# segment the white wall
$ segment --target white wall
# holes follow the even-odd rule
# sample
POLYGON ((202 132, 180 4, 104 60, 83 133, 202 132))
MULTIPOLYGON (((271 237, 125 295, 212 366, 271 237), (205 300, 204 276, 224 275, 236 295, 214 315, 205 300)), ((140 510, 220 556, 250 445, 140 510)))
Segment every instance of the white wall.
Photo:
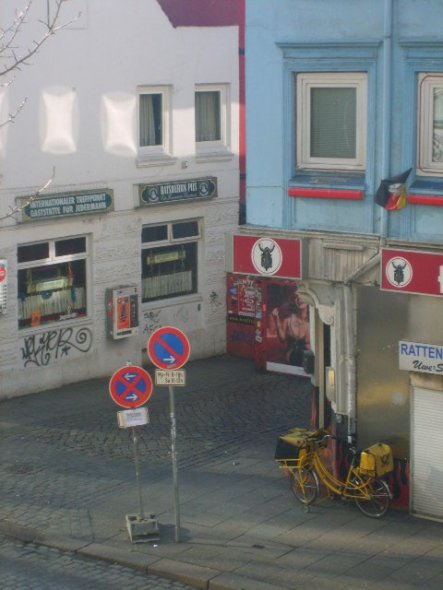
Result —
MULTIPOLYGON (((69 0, 66 16, 67 21, 80 9, 81 16, 50 39, 3 94, 3 113, 11 112, 25 96, 28 100, 13 125, 7 125, 0 133, 0 217, 4 217, 15 204, 16 197, 33 194, 55 172, 54 179, 46 195, 102 188, 113 189, 115 212, 26 223, 11 218, 0 220, 0 257, 8 260, 9 280, 7 313, 0 315, 0 397, 20 395, 78 380, 111 374, 128 360, 140 365, 148 360, 144 350, 151 331, 161 325, 176 325, 190 337, 192 358, 221 353, 225 348, 225 303, 224 234, 235 229, 238 217, 238 32, 236 28, 173 28, 155 0, 109 0, 104 1, 69 0), (72 235, 87 234, 91 241, 91 315, 82 324, 91 340, 87 351, 81 351, 73 346, 64 354, 47 341, 49 331, 60 335, 60 324, 19 332, 17 325, 17 244, 72 235), (126 284, 140 285, 140 232, 143 224, 198 218, 203 221, 198 295, 141 306, 139 335, 119 341, 106 339, 104 293, 106 288, 126 284), (117 109, 122 104, 136 106, 136 90, 139 85, 170 85, 172 101, 171 148, 172 164, 157 166, 137 166, 135 109, 132 118, 116 118, 122 128, 112 128, 122 139, 119 145, 106 143, 107 128, 103 114, 105 99, 117 109), (231 156, 197 163, 195 156, 194 129, 194 87, 200 83, 229 83, 232 102, 230 118, 231 156), (137 184, 188 179, 215 175, 218 183, 218 197, 209 201, 138 207, 137 184), (65 109, 56 129, 61 140, 49 142, 43 104, 55 105, 50 96, 64 96, 65 109), (39 349, 30 355, 30 346, 39 349)), ((5 0, 0 7, 0 20, 6 22, 12 6, 22 6, 20 0, 5 0)), ((46 13, 46 1, 36 2, 28 21, 33 24, 46 13)), ((20 36, 25 44, 39 37, 35 28, 20 36)), ((74 322, 72 339, 77 334, 79 324, 74 322)))

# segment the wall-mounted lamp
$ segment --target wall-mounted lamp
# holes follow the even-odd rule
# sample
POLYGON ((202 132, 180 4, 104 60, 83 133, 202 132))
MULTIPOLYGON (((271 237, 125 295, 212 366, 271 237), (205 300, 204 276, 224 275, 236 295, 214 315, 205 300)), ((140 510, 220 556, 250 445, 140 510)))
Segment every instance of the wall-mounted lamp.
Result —
POLYGON ((325 367, 325 390, 326 396, 330 402, 336 402, 336 393, 335 374, 335 370, 331 367, 325 367))

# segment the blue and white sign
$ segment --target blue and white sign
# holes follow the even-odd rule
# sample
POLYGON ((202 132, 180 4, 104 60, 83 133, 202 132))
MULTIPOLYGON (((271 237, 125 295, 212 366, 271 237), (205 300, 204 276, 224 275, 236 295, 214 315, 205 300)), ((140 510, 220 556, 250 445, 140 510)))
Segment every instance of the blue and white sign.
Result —
POLYGON ((137 408, 141 406, 148 401, 152 393, 153 387, 152 380, 149 374, 143 368, 132 365, 127 365, 114 373, 109 382, 109 392, 111 397, 115 403, 124 408, 130 409, 137 408))
POLYGON ((399 341, 399 368, 403 370, 434 374, 443 375, 443 346, 438 345, 434 345, 404 341, 399 341))
POLYGON ((170 370, 179 369, 187 362, 190 354, 190 344, 185 334, 175 327, 168 326, 157 329, 151 336, 148 342, 147 348, 147 352, 150 359, 155 366, 160 369, 170 370))

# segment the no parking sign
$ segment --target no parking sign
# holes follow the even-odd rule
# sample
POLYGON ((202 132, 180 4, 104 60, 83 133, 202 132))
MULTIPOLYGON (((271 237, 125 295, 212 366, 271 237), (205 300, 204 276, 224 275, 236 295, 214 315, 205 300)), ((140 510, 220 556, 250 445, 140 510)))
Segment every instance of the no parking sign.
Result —
POLYGON ((148 356, 154 365, 160 369, 172 370, 179 369, 185 365, 189 358, 190 352, 190 344, 188 339, 183 332, 176 328, 168 326, 157 329, 151 336, 148 342, 147 349, 148 356))
POLYGON ((152 393, 153 385, 150 375, 143 369, 137 366, 132 365, 128 365, 116 371, 111 378, 109 384, 109 392, 111 397, 115 403, 124 408, 131 409, 139 407, 148 401, 152 393))

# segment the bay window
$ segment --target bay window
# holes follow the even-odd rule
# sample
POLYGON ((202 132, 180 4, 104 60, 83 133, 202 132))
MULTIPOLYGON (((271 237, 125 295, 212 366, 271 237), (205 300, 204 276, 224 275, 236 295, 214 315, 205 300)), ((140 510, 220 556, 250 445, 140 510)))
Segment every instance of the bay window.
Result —
POLYGON ((85 236, 19 245, 17 250, 18 272, 18 320, 19 328, 33 328, 67 320, 78 319, 87 316, 87 240, 85 236))
POLYGON ((228 148, 229 135, 228 128, 229 123, 228 94, 228 87, 225 85, 215 85, 209 84, 196 86, 195 97, 195 136, 197 152, 209 152, 226 151, 228 148))
POLYGON ((428 175, 443 176, 443 74, 421 74, 419 77, 419 110, 418 119, 419 123, 418 138, 418 168, 417 173, 423 175, 428 175))
POLYGON ((318 169, 331 170, 364 171, 366 162, 367 83, 367 74, 346 72, 322 73, 296 73, 296 121, 297 125, 296 140, 296 164, 298 169, 318 169))
POLYGON ((146 226, 142 228, 142 249, 141 256, 142 278, 142 301, 146 302, 196 293, 198 286, 197 276, 198 264, 198 250, 200 234, 200 224, 198 219, 146 226))

